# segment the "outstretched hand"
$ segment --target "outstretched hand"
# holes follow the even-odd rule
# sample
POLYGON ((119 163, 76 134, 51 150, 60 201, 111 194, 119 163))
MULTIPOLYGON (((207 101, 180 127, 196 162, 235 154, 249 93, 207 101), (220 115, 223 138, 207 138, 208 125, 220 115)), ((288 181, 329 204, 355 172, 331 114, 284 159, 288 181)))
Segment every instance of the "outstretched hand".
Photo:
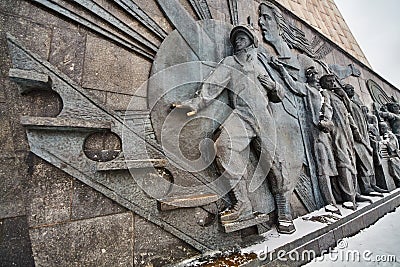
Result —
POLYGON ((270 63, 272 66, 273 67, 278 70, 281 71, 285 70, 284 69, 284 67, 283 64, 276 58, 278 57, 272 56, 271 59, 270 63))
POLYGON ((275 82, 271 80, 268 76, 264 75, 259 75, 258 78, 262 86, 268 89, 273 90, 275 87, 275 82))
POLYGON ((171 108, 185 109, 190 110, 190 111, 185 114, 188 116, 192 116, 196 114, 197 112, 197 108, 194 106, 193 101, 192 99, 181 102, 173 103, 171 104, 171 108))

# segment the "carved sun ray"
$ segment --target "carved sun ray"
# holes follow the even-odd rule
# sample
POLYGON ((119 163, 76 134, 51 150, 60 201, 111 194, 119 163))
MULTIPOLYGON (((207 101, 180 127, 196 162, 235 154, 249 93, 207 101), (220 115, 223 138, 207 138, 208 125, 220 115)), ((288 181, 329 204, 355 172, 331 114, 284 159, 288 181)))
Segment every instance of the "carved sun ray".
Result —
MULTIPOLYGON (((153 60, 158 49, 158 45, 129 25, 129 21, 120 18, 95 1, 91 0, 76 0, 68 2, 64 2, 60 0, 32 0, 33 2, 51 10, 62 16, 67 18, 120 45, 123 47, 136 53, 151 61, 153 60)), ((163 40, 167 35, 166 31, 148 15, 135 3, 131 0, 111 0, 113 5, 118 8, 122 9, 125 14, 134 21, 138 21, 152 35, 159 40, 163 40)))

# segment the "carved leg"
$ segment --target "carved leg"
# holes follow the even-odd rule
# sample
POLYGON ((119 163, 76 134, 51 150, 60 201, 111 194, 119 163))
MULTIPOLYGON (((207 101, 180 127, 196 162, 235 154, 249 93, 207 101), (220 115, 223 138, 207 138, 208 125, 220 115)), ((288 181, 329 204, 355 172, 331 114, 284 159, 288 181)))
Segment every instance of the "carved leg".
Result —
POLYGON ((253 217, 253 212, 251 203, 248 197, 248 192, 245 179, 240 179, 235 186, 235 182, 238 180, 231 180, 231 186, 233 186, 233 192, 237 201, 235 205, 228 211, 221 215, 221 222, 228 222, 241 221, 246 220, 253 217))
POLYGON ((287 192, 286 194, 277 193, 275 196, 276 206, 277 204, 278 219, 277 228, 278 232, 286 234, 290 234, 296 231, 295 227, 293 223, 292 218, 290 204, 291 192, 287 192))
POLYGON ((350 202, 351 204, 352 205, 347 204, 343 207, 349 208, 351 205, 351 208, 355 210, 357 206, 356 205, 356 193, 353 180, 353 176, 354 176, 349 169, 345 168, 338 168, 338 172, 339 176, 337 182, 338 180, 338 185, 345 202, 350 202))
POLYGON ((336 201, 333 195, 332 189, 331 180, 330 176, 324 175, 320 175, 319 177, 318 175, 319 181, 319 185, 321 192, 323 198, 325 202, 325 205, 330 205, 328 204, 336 205, 336 201))
POLYGON ((221 214, 221 222, 232 222, 246 220, 253 216, 252 207, 251 203, 248 197, 247 180, 247 169, 246 169, 249 159, 250 144, 255 135, 250 126, 246 127, 246 125, 239 117, 231 115, 225 122, 221 130, 221 132, 215 143, 217 156, 216 159, 217 165, 220 173, 226 177, 230 182, 231 187, 236 199, 235 205, 221 214))

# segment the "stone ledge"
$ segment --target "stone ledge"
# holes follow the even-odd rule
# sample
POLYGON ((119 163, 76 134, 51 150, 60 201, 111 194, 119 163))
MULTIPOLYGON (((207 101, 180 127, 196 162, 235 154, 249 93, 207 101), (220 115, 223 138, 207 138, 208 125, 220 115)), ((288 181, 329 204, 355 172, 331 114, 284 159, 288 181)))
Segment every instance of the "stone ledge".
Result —
POLYGON ((168 164, 167 160, 163 159, 144 159, 142 160, 115 160, 107 162, 101 162, 97 163, 97 171, 110 171, 125 170, 130 169, 151 168, 159 168, 164 167, 168 164))
MULTIPOLYGON (((373 224, 380 218, 400 205, 400 189, 396 189, 389 194, 385 194, 384 198, 375 197, 371 198, 374 202, 371 204, 359 203, 359 208, 355 211, 347 210, 341 207, 342 217, 337 221, 328 225, 322 223, 316 222, 305 221, 301 218, 297 218, 295 221, 297 232, 292 235, 281 235, 275 240, 266 240, 262 245, 268 247, 270 253, 276 251, 283 250, 289 253, 296 250, 299 252, 309 249, 313 249, 318 257, 324 249, 325 251, 330 247, 335 247, 338 242, 344 237, 348 237, 354 235, 363 229, 373 224)), ((298 266, 307 262, 298 262, 292 261, 282 262, 276 259, 276 255, 263 261, 259 261, 258 264, 264 266, 282 266, 298 266)), ((244 249, 246 251, 251 251, 255 252, 259 249, 265 249, 257 245, 244 249)), ((306 215, 311 216, 325 214, 324 209, 306 215)))
MULTIPOLYGON (((319 216, 329 214, 323 208, 319 210, 298 218, 294 220, 297 231, 290 235, 278 233, 275 228, 263 234, 264 240, 260 243, 247 247, 241 248, 241 253, 247 255, 253 253, 268 251, 262 260, 257 258, 240 266, 299 266, 305 264, 307 261, 292 261, 289 259, 286 261, 279 261, 276 255, 278 251, 285 251, 287 256, 295 250, 301 255, 302 251, 311 250, 315 252, 315 257, 319 256, 325 251, 336 246, 342 238, 354 235, 363 229, 373 224, 386 214, 400 206, 400 188, 399 188, 387 194, 382 198, 376 197, 371 197, 373 204, 360 203, 356 212, 339 207, 342 215, 338 221, 328 224, 302 219, 311 216, 319 216)), ((207 258, 213 257, 212 255, 218 255, 222 253, 218 251, 209 254, 194 258, 173 266, 200 266, 195 264, 203 261, 207 258)))
POLYGON ((38 90, 36 89, 45 90, 51 90, 52 85, 52 81, 48 75, 39 73, 35 71, 30 71, 18 69, 10 69, 9 72, 9 79, 18 84, 18 87, 21 94, 25 94, 32 90, 38 90))
POLYGON ((67 118, 53 117, 42 117, 22 116, 20 121, 22 125, 29 129, 44 129, 51 130, 49 129, 66 130, 76 130, 78 129, 83 130, 87 130, 92 131, 93 129, 100 130, 111 130, 111 121, 88 120, 67 118))

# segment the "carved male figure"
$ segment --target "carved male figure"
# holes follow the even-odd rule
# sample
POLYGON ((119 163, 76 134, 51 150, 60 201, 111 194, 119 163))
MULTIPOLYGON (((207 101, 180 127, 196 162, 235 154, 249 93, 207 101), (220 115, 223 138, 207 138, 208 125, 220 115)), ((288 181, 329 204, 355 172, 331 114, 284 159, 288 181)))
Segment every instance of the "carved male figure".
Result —
POLYGON ((331 179, 338 175, 332 147, 332 138, 329 132, 333 128, 332 117, 332 108, 330 102, 330 98, 327 96, 325 91, 321 89, 317 70, 313 66, 306 69, 305 76, 310 97, 308 97, 309 110, 312 110, 312 122, 313 128, 312 143, 314 144, 313 151, 314 157, 316 162, 319 187, 324 201, 327 206, 326 209, 333 212, 339 213, 333 193, 331 179))
POLYGON ((336 85, 335 76, 331 74, 321 76, 320 83, 321 87, 326 90, 326 95, 329 100, 332 107, 332 118, 333 126, 331 130, 332 143, 338 175, 337 184, 343 201, 352 203, 349 205, 345 205, 345 206, 356 210, 356 192, 355 188, 356 174, 357 174, 355 166, 356 166, 354 151, 354 144, 353 133, 358 141, 360 138, 357 128, 349 111, 349 100, 344 90, 336 85))
POLYGON ((344 89, 351 101, 351 114, 354 120, 360 134, 359 139, 355 140, 355 145, 356 165, 358 176, 358 181, 361 193, 367 195, 373 194, 376 188, 379 192, 384 191, 376 186, 375 185, 375 189, 372 186, 374 179, 375 181, 374 175, 373 150, 370 145, 369 136, 368 126, 367 121, 366 114, 363 110, 363 104, 360 102, 355 93, 354 88, 351 84, 345 84, 344 89))
POLYGON ((274 138, 270 133, 274 131, 274 121, 271 116, 269 102, 280 102, 284 97, 284 90, 280 84, 272 80, 269 74, 258 59, 257 54, 257 38, 249 28, 244 26, 237 26, 231 31, 230 39, 235 49, 235 55, 227 57, 220 63, 212 74, 205 80, 196 97, 176 106, 180 108, 188 108, 193 111, 187 114, 190 115, 207 106, 225 90, 229 90, 230 105, 234 110, 221 126, 221 132, 215 143, 217 164, 221 167, 221 173, 229 179, 235 195, 237 202, 229 211, 220 217, 223 222, 239 221, 244 220, 252 216, 252 209, 248 195, 246 166, 249 160, 247 154, 251 145, 259 150, 260 162, 264 166, 265 176, 269 172, 268 176, 277 205, 278 215, 278 231, 288 233, 295 231, 290 212, 289 205, 283 195, 291 195, 293 189, 288 187, 287 177, 281 175, 281 162, 277 161, 279 151, 270 151, 275 143, 274 138))
POLYGON ((275 118, 279 118, 279 123, 277 123, 277 130, 280 134, 278 135, 277 142, 280 152, 278 161, 281 163, 281 175, 286 177, 290 191, 282 197, 281 203, 287 203, 286 209, 290 210, 290 201, 292 197, 291 191, 295 189, 296 185, 300 188, 298 196, 302 199, 306 199, 305 203, 311 203, 306 207, 310 210, 314 209, 320 205, 320 200, 316 201, 316 196, 320 194, 315 194, 318 189, 318 183, 314 177, 315 169, 310 159, 310 155, 305 148, 310 146, 308 136, 309 134, 305 126, 305 116, 300 113, 305 112, 303 98, 307 96, 307 91, 303 82, 296 81, 299 76, 300 67, 297 57, 292 55, 290 48, 281 35, 283 25, 281 19, 276 9, 268 4, 262 3, 260 6, 260 16, 259 23, 265 40, 275 51, 278 57, 273 57, 266 51, 259 54, 260 59, 273 80, 278 83, 283 85, 285 89, 285 97, 281 103, 271 104, 271 109, 275 118), (302 184, 297 184, 302 174, 310 180, 311 188, 302 184))

